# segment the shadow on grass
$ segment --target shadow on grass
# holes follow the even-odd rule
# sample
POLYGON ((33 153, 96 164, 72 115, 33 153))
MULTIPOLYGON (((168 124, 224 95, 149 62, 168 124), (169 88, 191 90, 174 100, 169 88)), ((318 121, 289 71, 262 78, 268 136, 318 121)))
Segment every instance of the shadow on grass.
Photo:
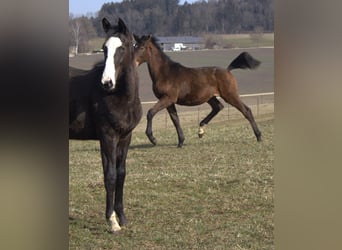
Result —
MULTIPOLYGON (((172 144, 174 143, 168 144, 162 143, 160 144, 155 144, 157 145, 149 144, 142 144, 134 145, 130 145, 129 149, 145 149, 159 147, 166 148, 164 147, 175 148, 180 148, 176 145, 178 144, 172 144)), ((183 147, 187 145, 185 144, 184 144, 183 147)))

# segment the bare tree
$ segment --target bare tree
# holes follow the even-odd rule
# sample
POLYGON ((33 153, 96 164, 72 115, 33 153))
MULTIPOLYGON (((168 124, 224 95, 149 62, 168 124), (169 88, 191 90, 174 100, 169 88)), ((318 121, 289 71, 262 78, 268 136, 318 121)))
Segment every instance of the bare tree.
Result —
POLYGON ((263 31, 264 31, 262 26, 258 26, 256 27, 255 27, 253 32, 249 34, 251 39, 254 43, 256 43, 257 46, 259 46, 259 44, 261 41, 264 34, 263 31))
POLYGON ((78 52, 78 49, 81 37, 80 39, 80 29, 81 25, 79 21, 77 20, 76 20, 72 23, 71 27, 72 35, 73 35, 73 39, 75 43, 75 53, 77 56, 78 52))

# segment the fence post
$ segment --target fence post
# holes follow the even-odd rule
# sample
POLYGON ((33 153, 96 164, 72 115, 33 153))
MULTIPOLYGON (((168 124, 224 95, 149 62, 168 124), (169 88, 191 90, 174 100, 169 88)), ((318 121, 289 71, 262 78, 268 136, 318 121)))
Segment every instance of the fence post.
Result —
MULTIPOLYGON (((256 116, 260 116, 260 112, 263 110, 260 110, 260 105, 262 105, 264 98, 264 96, 268 96, 273 95, 274 97, 274 92, 268 92, 266 93, 261 93, 253 94, 241 95, 240 97, 242 98, 247 97, 251 98, 252 97, 256 97, 257 99, 257 111, 256 116)), ((232 111, 229 109, 231 109, 229 104, 227 102, 227 114, 228 122, 230 119, 234 119, 235 118, 231 116, 233 115, 234 117, 234 112, 231 114, 232 111)), ((200 121, 200 110, 201 112, 200 105, 199 105, 197 109, 197 116, 198 124, 200 121)), ((168 126, 167 121, 168 113, 169 112, 165 111, 165 128, 166 130, 168 126)), ((148 105, 158 103, 155 101, 151 101, 149 102, 143 102, 140 104, 144 105, 148 105)), ((274 101, 273 99, 273 103, 274 105, 274 101)))
POLYGON ((165 129, 167 129, 167 117, 168 111, 167 113, 165 109, 165 129))
POLYGON ((257 116, 259 116, 259 96, 257 96, 257 116))
POLYGON ((231 105, 227 104, 227 118, 229 122, 230 114, 230 106, 231 105))

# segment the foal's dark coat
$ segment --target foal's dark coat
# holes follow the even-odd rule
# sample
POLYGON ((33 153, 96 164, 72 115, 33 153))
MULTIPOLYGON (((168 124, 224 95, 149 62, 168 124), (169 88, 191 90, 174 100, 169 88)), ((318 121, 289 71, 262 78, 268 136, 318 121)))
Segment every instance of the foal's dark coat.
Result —
POLYGON ((99 140, 100 142, 106 194, 106 218, 109 219, 114 209, 118 216, 120 225, 126 224, 127 222, 123 209, 123 189, 125 178, 126 156, 131 139, 132 131, 141 119, 142 111, 138 90, 138 80, 134 55, 132 37, 122 20, 120 18, 117 26, 111 26, 108 21, 104 19, 102 23, 107 34, 107 39, 111 36, 119 37, 122 41, 122 46, 125 51, 120 61, 120 65, 116 65, 120 70, 118 73, 115 90, 107 91, 101 83, 101 78, 104 68, 104 63, 100 63, 94 66, 93 70, 85 71, 70 67, 69 70, 70 83, 69 112, 69 139, 92 140, 99 140))
POLYGON ((137 64, 147 63, 149 72, 153 83, 153 91, 155 95, 159 100, 148 112, 146 133, 150 141, 156 145, 156 140, 152 133, 152 120, 155 114, 161 110, 166 108, 176 128, 179 142, 177 146, 182 147, 184 139, 183 131, 180 126, 175 104, 190 106, 197 105, 207 102, 212 108, 211 113, 200 122, 199 136, 201 137, 204 133, 203 126, 209 123, 210 121, 225 106, 216 98, 219 96, 225 101, 239 110, 251 124, 255 135, 259 142, 261 139, 261 133, 256 124, 250 108, 241 101, 237 89, 237 84, 236 80, 230 71, 239 68, 243 69, 247 68, 252 69, 258 66, 260 62, 256 60, 246 52, 241 53, 238 57, 234 59, 226 69, 215 67, 189 68, 171 60, 160 48, 155 38, 150 36, 141 36, 143 37, 134 36, 137 41, 135 51, 137 64))

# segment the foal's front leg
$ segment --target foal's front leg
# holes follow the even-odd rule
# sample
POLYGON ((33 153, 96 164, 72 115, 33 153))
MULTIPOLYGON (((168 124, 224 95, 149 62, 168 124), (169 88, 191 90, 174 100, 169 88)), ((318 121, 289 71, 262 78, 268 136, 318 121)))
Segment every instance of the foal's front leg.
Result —
POLYGON ((161 110, 168 107, 169 106, 173 103, 168 96, 164 96, 148 111, 147 116, 147 123, 146 134, 152 144, 156 145, 157 142, 155 137, 153 136, 152 127, 152 120, 156 113, 157 113, 161 110))
POLYGON ((175 105, 174 103, 167 108, 167 110, 174 125, 176 129, 178 136, 178 147, 180 148, 183 146, 184 138, 185 140, 184 135, 182 129, 180 126, 179 118, 177 112, 175 105))
POLYGON ((116 159, 116 147, 117 149, 116 141, 118 141, 109 135, 105 135, 100 139, 101 153, 103 168, 104 177, 104 181, 106 192, 106 218, 108 223, 110 227, 110 231, 114 233, 122 229, 121 228, 118 223, 116 218, 116 214, 114 211, 114 195, 116 187, 117 180, 116 159))

